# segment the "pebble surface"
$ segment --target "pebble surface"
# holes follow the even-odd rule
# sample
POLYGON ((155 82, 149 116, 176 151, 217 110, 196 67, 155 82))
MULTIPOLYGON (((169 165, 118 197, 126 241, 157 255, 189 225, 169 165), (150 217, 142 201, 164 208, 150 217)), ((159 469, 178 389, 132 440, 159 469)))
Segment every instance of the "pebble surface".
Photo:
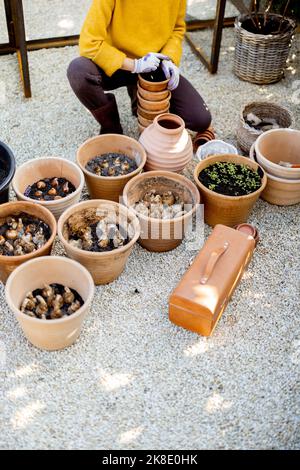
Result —
MULTIPOLYGON (((78 342, 67 350, 50 353, 36 350, 24 338, 13 315, 6 305, 3 287, 0 283, 0 396, 1 402, 0 447, 8 449, 239 449, 297 449, 300 444, 300 340, 299 291, 300 275, 299 206, 278 208, 259 200, 249 221, 258 227, 261 240, 250 266, 212 337, 207 339, 174 326, 168 320, 168 297, 196 254, 187 241, 174 251, 166 254, 149 253, 136 245, 123 276, 112 284, 97 288, 91 312, 78 342)), ((67 64, 79 53, 75 47, 37 51, 29 54, 33 95, 31 101, 23 98, 15 56, 1 56, 1 80, 5 94, 0 100, 1 139, 11 146, 19 164, 31 159, 50 154, 62 156, 74 161, 77 147, 84 141, 99 132, 98 125, 72 94, 66 79, 67 64)), ((293 111, 298 129, 300 116, 299 93, 299 35, 293 50, 295 55, 284 80, 274 85, 262 87, 239 81, 232 73, 233 55, 233 31, 225 28, 218 75, 210 76, 185 44, 182 71, 202 94, 212 111, 217 137, 236 144, 235 133, 241 106, 253 100, 265 99, 286 105, 293 111)), ((118 90, 116 94, 125 134, 138 137, 137 120, 130 115, 129 101, 125 90, 118 90)), ((210 32, 192 33, 204 47, 211 42, 210 32)), ((53 253, 63 254, 62 247, 57 240, 53 253)), ((185 173, 191 177, 195 159, 185 173)), ((205 238, 212 230, 205 225, 205 238)))

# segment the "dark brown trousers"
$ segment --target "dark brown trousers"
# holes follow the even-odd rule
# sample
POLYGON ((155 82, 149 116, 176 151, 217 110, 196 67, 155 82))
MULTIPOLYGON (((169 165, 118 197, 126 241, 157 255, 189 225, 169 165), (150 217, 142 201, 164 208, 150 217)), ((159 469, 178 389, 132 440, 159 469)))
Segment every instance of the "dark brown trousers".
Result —
MULTIPOLYGON (((104 92, 122 87, 126 87, 131 100, 133 114, 136 114, 137 104, 136 96, 137 84, 137 75, 130 72, 119 70, 109 77, 92 61, 84 57, 78 57, 71 62, 68 68, 67 74, 71 87, 78 98, 87 109, 91 111, 94 116, 98 114, 94 112, 108 105, 109 101, 109 95, 104 92)), ((181 76, 178 88, 172 92, 170 112, 174 113, 182 117, 185 122, 187 128, 193 131, 200 132, 208 128, 211 122, 211 115, 205 103, 200 95, 187 79, 181 76)))

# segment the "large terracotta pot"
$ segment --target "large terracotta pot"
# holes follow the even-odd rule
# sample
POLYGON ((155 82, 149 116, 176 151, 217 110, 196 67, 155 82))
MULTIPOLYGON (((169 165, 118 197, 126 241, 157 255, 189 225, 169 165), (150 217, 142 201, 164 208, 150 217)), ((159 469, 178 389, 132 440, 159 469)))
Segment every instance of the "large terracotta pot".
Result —
MULTIPOLYGON (((267 177, 267 184, 260 197, 271 204, 282 206, 287 206, 294 205, 300 203, 300 179, 292 179, 280 178, 276 176, 269 174, 265 169, 265 173, 267 177)), ((250 158, 255 161, 256 161, 254 145, 253 143, 250 153, 250 158)))
POLYGON ((134 139, 126 136, 114 134, 106 134, 97 136, 89 139, 78 148, 77 155, 77 162, 84 174, 89 193, 92 199, 104 199, 119 202, 120 197, 127 182, 136 175, 142 171, 146 161, 146 154, 144 149, 141 144, 134 139), (136 170, 127 175, 112 177, 97 176, 86 169, 86 165, 90 160, 99 155, 112 152, 121 153, 135 160, 138 166, 136 170))
POLYGON ((44 157, 42 158, 30 160, 17 168, 12 184, 14 190, 19 200, 28 201, 32 201, 45 207, 52 212, 57 220, 65 209, 78 202, 79 202, 84 184, 84 175, 78 166, 74 163, 65 159, 57 157, 44 157), (24 193, 27 187, 40 180, 46 178, 52 178, 55 177, 65 178, 73 184, 76 189, 75 191, 64 198, 58 200, 48 201, 37 201, 25 196, 24 193))
POLYGON ((134 204, 138 202, 151 189, 157 190, 160 194, 166 191, 171 191, 182 199, 186 205, 187 213, 183 216, 174 219, 168 220, 157 219, 145 216, 137 212, 135 212, 140 221, 141 229, 140 244, 149 251, 160 252, 170 251, 180 245, 190 224, 192 217, 200 203, 200 197, 196 186, 190 180, 183 176, 175 173, 163 171, 150 171, 137 176, 127 183, 124 189, 123 197, 125 205, 129 208, 133 208, 134 204))
POLYGON ((199 174, 207 167, 217 162, 231 162, 246 165, 251 168, 256 170, 260 166, 256 163, 248 158, 233 154, 215 155, 207 158, 199 163, 196 167, 194 173, 194 179, 200 191, 201 197, 204 204, 204 217, 207 224, 214 226, 217 224, 221 224, 233 227, 234 226, 246 222, 255 203, 265 188, 267 183, 267 177, 261 168, 263 174, 261 187, 256 191, 248 195, 240 196, 229 196, 220 194, 206 188, 199 180, 199 174))
POLYGON ((140 227, 139 222, 134 213, 122 205, 112 201, 100 200, 92 200, 82 202, 69 208, 63 213, 58 222, 58 235, 63 245, 68 256, 85 266, 91 274, 94 280, 95 284, 107 284, 112 282, 120 276, 124 269, 128 258, 134 246, 140 235, 140 227), (124 246, 108 252, 92 252, 79 249, 71 245, 68 240, 68 235, 65 230, 65 224, 71 215, 85 210, 91 208, 96 208, 100 211, 104 211, 121 221, 122 225, 128 224, 132 232, 132 237, 128 244, 124 246))
POLYGON ((178 172, 182 171, 192 158, 193 154, 193 148, 191 139, 185 127, 184 121, 180 117, 173 114, 162 114, 154 119, 154 123, 145 129, 139 140, 147 152, 147 161, 145 167, 146 170, 162 170, 178 172))
POLYGON ((279 165, 280 160, 288 163, 300 165, 300 131, 291 129, 274 129, 264 133, 259 136, 254 145, 257 161, 268 173, 279 178, 290 179, 300 179, 300 168, 290 168, 279 165))
POLYGON ((51 235, 48 241, 39 249, 31 253, 19 256, 4 256, 0 255, 0 280, 5 283, 10 273, 21 264, 31 259, 50 254, 57 230, 56 221, 52 213, 41 205, 30 202, 16 201, 18 202, 11 202, 0 205, 0 220, 12 215, 17 215, 23 212, 38 218, 50 226, 51 235))
POLYGON ((91 276, 87 270, 77 262, 64 257, 43 257, 26 262, 12 273, 7 282, 6 287, 6 299, 9 306, 14 313, 27 339, 35 346, 39 348, 52 351, 62 349, 69 346, 75 342, 81 331, 82 324, 89 311, 94 292, 94 284, 91 276), (76 290, 83 299, 84 303, 80 309, 68 317, 55 320, 44 320, 31 317, 20 311, 20 306, 27 293, 53 283, 58 283, 76 290))

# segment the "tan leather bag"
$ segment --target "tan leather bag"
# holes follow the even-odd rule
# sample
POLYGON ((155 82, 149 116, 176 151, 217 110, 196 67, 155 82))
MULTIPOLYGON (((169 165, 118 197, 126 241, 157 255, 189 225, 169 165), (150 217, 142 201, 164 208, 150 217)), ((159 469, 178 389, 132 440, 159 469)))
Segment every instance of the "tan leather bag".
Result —
POLYGON ((177 325, 205 336, 210 336, 227 305, 252 256, 255 246, 254 238, 224 225, 216 225, 213 231, 191 266, 184 275, 180 282, 173 292, 169 300, 169 320, 177 325))

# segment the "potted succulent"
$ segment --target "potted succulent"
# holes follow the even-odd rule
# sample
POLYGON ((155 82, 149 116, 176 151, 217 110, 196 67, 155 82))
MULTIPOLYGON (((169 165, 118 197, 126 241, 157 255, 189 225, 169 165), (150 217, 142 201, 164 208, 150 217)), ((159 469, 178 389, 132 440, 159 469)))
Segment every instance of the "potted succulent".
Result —
POLYGON ((267 180, 265 173, 259 165, 245 157, 228 153, 227 155, 214 155, 200 162, 195 169, 194 175, 194 179, 200 191, 204 205, 204 212, 205 222, 212 226, 219 224, 234 226, 246 222, 254 204, 266 186, 267 180))
POLYGON ((95 284, 106 284, 111 282, 120 276, 124 269, 128 258, 140 234, 140 227, 139 222, 134 213, 122 205, 112 201, 100 200, 92 200, 82 202, 71 207, 63 213, 58 222, 58 235, 69 257, 79 262, 87 268, 93 277, 95 284))
POLYGON ((15 171, 15 159, 13 154, 11 150, 7 145, 0 141, 0 204, 3 203, 8 202, 9 196, 9 186, 14 175, 15 171))
POLYGON ((28 201, 34 201, 49 209, 58 220, 62 212, 75 203, 79 202, 84 184, 84 176, 80 168, 74 163, 65 159, 57 157, 44 157, 30 160, 17 168, 12 184, 12 186, 19 200, 28 201))
POLYGON ((146 153, 142 145, 132 138, 123 135, 108 134, 97 136, 89 139, 81 145, 77 152, 77 162, 84 174, 89 193, 92 199, 104 199, 119 202, 123 189, 128 181, 143 170, 146 160, 146 153))
POLYGON ((243 0, 235 0, 234 4, 239 5, 239 10, 244 12, 235 20, 235 30, 236 40, 234 66, 234 72, 240 78, 247 81, 258 84, 266 84, 278 81, 283 77, 290 48, 296 25, 295 21, 287 17, 288 9, 290 5, 290 0, 285 0, 281 10, 283 14, 271 13, 277 1, 271 0, 267 0, 263 11, 258 12, 257 1, 254 2, 254 12, 247 11, 243 0))
POLYGON ((17 201, 0 205, 0 281, 5 282, 10 273, 19 265, 33 258, 48 255, 51 253, 52 246, 56 235, 56 221, 52 213, 47 209, 40 205, 30 202, 17 201))
POLYGON ((41 257, 27 262, 18 267, 10 276, 6 285, 6 299, 9 306, 15 315, 27 339, 36 347, 47 350, 58 350, 69 346, 75 342, 80 333, 83 321, 88 313, 94 292, 94 284, 91 276, 87 270, 77 262, 64 257, 41 257))

